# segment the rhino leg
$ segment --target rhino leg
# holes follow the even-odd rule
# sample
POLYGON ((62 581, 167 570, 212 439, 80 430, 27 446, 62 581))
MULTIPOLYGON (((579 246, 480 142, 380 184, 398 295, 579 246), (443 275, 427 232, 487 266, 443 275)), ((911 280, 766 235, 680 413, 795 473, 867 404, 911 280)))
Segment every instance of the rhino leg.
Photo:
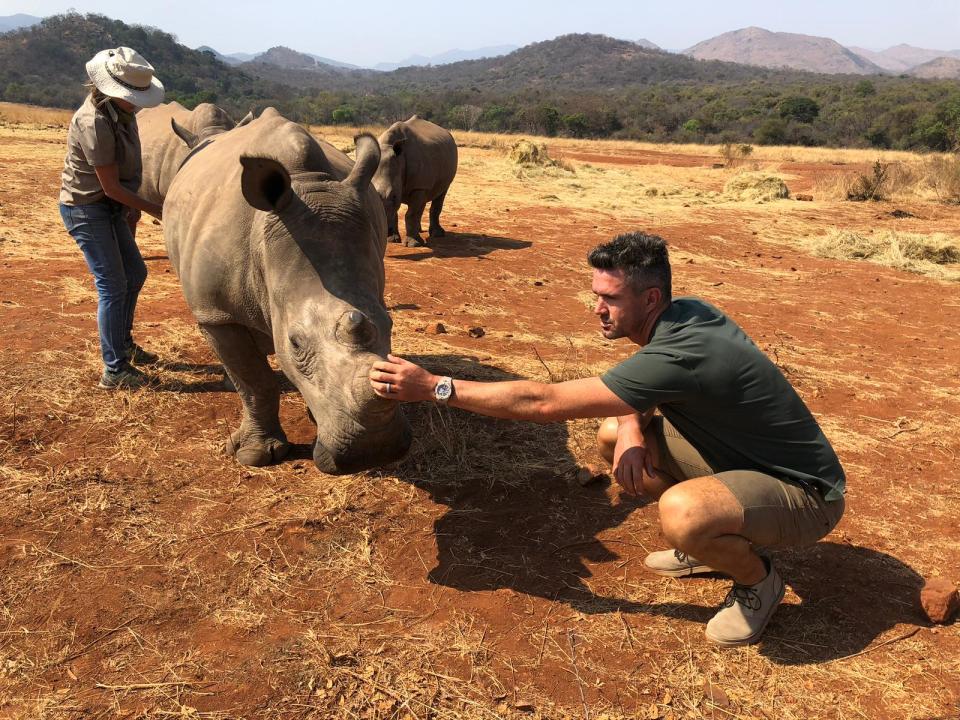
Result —
POLYGON ((225 452, 234 456, 241 465, 262 466, 281 460, 289 451, 289 444, 279 422, 280 389, 273 371, 266 359, 266 355, 248 328, 235 324, 225 325, 200 325, 201 330, 221 360, 242 401, 243 415, 240 428, 234 432, 226 443, 225 452))
POLYGON ((388 216, 388 242, 401 243, 401 238, 399 232, 399 225, 398 218, 399 214, 397 209, 393 209, 392 216, 388 216))
POLYGON ((443 237, 447 234, 440 224, 440 215, 442 211, 446 193, 445 191, 431 201, 429 216, 429 238, 439 237, 443 237))
POLYGON ((416 247, 424 245, 421 235, 421 218, 427 202, 426 192, 421 191, 417 191, 410 196, 407 203, 407 209, 405 217, 406 239, 404 244, 409 247, 416 247))

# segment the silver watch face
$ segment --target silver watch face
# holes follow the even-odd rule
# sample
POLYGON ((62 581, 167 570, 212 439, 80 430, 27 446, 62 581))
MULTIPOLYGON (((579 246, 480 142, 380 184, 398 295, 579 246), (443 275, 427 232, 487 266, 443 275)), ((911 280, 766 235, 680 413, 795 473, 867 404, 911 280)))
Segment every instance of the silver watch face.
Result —
POLYGON ((435 389, 435 396, 438 401, 448 401, 452 394, 452 380, 449 378, 443 378, 438 383, 435 389))

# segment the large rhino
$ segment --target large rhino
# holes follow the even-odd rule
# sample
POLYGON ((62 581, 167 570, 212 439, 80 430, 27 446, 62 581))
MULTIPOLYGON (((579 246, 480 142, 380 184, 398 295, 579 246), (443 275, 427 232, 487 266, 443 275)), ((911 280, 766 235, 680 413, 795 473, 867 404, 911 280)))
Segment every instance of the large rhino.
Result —
POLYGON ((457 146, 449 131, 416 115, 405 121, 394 123, 378 138, 382 159, 372 182, 382 200, 388 223, 388 236, 390 241, 399 243, 398 212, 401 203, 408 205, 405 220, 407 246, 420 246, 424 244, 421 237, 421 218, 427 202, 431 203, 429 215, 429 237, 441 237, 446 234, 440 223, 440 216, 447 191, 457 172, 458 157, 457 146))
POLYGON ((220 106, 209 103, 202 103, 189 111, 176 101, 140 111, 137 116, 137 122, 141 145, 143 172, 139 195, 153 202, 162 204, 172 181, 192 146, 233 128, 247 123, 254 118, 251 112, 237 124, 220 106), (174 128, 174 123, 180 128, 179 134, 174 128))
POLYGON ((313 460, 324 473, 349 473, 398 459, 408 450, 412 434, 396 403, 376 397, 367 378, 371 363, 389 353, 392 324, 383 300, 386 221, 380 200, 370 183, 381 154, 373 136, 358 135, 355 163, 330 144, 318 140, 271 108, 245 127, 238 128, 193 151, 173 181, 164 205, 164 235, 170 260, 181 281, 185 298, 238 390, 244 407, 242 421, 227 446, 241 464, 260 465, 281 459, 290 448, 278 418, 280 389, 266 357, 275 352, 282 370, 299 389, 317 426, 313 460))

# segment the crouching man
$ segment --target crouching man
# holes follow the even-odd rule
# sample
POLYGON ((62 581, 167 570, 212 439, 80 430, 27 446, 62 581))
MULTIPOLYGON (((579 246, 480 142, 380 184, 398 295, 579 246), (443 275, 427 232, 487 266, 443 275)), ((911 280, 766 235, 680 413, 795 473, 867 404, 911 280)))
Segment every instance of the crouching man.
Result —
POLYGON ((625 491, 658 500, 662 533, 674 548, 649 554, 643 565, 652 572, 673 578, 714 571, 730 576, 734 583, 718 613, 706 624, 707 639, 724 647, 756 643, 784 594, 784 582, 769 559, 756 549, 811 545, 831 531, 843 515, 845 476, 835 452, 807 407, 781 372, 728 316, 712 305, 694 297, 671 298, 671 268, 665 243, 657 236, 629 232, 593 249, 588 256, 601 331, 606 339, 626 337, 641 349, 600 377, 550 384, 529 381, 477 382, 438 376, 394 355, 374 364, 369 379, 378 396, 399 401, 432 401, 493 417, 540 422, 606 416, 597 437, 602 454, 611 462, 616 480, 625 491))

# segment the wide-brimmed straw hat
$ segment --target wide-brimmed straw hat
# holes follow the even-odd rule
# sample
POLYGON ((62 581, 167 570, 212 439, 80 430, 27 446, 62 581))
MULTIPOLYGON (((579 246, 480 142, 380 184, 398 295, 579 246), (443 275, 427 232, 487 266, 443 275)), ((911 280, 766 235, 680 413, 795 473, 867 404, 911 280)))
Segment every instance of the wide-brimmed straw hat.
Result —
POLYGON ((98 90, 108 97, 122 99, 140 108, 154 107, 163 101, 165 91, 163 85, 154 75, 154 67, 132 48, 122 47, 100 51, 86 65, 87 74, 98 90))

